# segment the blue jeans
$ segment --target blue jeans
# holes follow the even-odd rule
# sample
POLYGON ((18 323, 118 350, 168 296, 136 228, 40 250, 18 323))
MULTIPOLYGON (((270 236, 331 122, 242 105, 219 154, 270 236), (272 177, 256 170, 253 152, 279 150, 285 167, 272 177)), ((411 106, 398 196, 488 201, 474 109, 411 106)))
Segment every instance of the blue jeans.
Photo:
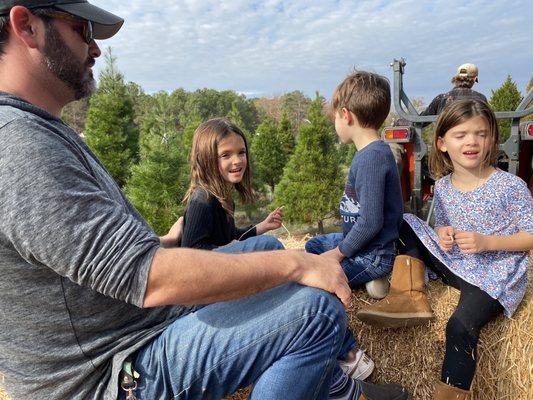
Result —
POLYGON ((135 367, 141 376, 136 394, 139 399, 219 399, 249 385, 254 384, 250 399, 273 400, 327 399, 334 368, 339 371, 336 360, 346 329, 346 315, 343 307, 337 298, 322 290, 288 283, 244 299, 208 305, 171 323, 162 334, 140 349, 136 356, 135 367))
MULTIPOLYGON (((370 252, 362 252, 351 258, 345 258, 340 262, 349 282, 351 288, 355 288, 370 281, 380 278, 391 272, 395 256, 393 255, 380 255, 370 252)), ((337 247, 343 239, 342 233, 331 233, 324 235, 319 235, 307 241, 305 248, 307 252, 315 254, 321 254, 337 247)))
POLYGON ((269 235, 259 235, 240 241, 231 243, 213 250, 225 253, 241 253, 261 251, 283 250, 284 248, 283 244, 279 240, 273 236, 269 235))
MULTIPOLYGON (((257 235, 259 236, 252 237, 242 241, 231 243, 227 245, 216 248, 215 251, 226 253, 238 253, 260 251, 283 250, 284 246, 278 239, 273 236, 267 235, 257 235)), ((339 353, 339 359, 345 359, 348 353, 357 346, 357 342, 352 333, 347 328, 342 347, 339 353)))

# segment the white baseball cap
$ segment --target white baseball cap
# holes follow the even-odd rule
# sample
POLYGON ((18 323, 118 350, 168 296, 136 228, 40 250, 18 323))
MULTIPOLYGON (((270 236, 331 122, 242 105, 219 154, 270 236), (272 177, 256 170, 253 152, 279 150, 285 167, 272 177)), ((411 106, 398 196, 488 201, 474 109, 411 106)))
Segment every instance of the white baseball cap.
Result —
POLYGON ((466 77, 475 79, 476 82, 478 82, 478 67, 474 64, 470 63, 466 63, 461 65, 460 65, 457 70, 457 74, 456 76, 462 77, 466 77))

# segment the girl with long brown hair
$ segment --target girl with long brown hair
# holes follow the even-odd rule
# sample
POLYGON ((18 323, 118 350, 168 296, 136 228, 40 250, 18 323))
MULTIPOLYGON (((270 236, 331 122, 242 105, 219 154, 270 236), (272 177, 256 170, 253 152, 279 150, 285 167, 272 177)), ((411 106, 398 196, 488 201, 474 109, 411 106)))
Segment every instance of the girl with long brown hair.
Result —
POLYGON ((241 129, 226 118, 215 118, 202 123, 196 130, 194 134, 190 159, 191 171, 190 186, 184 200, 187 204, 181 246, 229 252, 242 252, 283 249, 283 245, 275 237, 261 234, 281 227, 283 213, 279 208, 271 213, 261 222, 256 225, 240 229, 235 226, 233 194, 235 189, 244 203, 252 203, 254 198, 247 140, 241 129))
POLYGON ((477 360, 476 350, 480 331, 486 324, 501 314, 511 317, 524 296, 527 285, 528 252, 533 248, 533 200, 525 182, 516 176, 496 168, 498 153, 498 128, 495 116, 487 103, 479 100, 463 100, 449 105, 438 118, 430 160, 430 168, 436 180, 434 193, 435 225, 434 229, 413 215, 406 214, 400 232, 400 256, 395 257, 390 294, 380 302, 358 312, 358 318, 381 327, 415 325, 432 318, 432 313, 424 288, 424 267, 428 266, 447 284, 461 290, 460 300, 446 327, 446 348, 440 379, 436 384, 434 400, 463 400, 469 398, 477 360))

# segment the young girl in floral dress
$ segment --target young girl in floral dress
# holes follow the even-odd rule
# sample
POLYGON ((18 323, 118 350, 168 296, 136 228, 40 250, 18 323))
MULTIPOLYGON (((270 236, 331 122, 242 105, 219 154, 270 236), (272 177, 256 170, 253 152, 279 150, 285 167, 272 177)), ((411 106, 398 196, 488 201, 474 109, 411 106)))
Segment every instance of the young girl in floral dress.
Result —
POLYGON ((515 312, 525 293, 527 285, 528 252, 533 248, 533 200, 525 182, 516 176, 495 168, 498 152, 498 128, 494 114, 485 102, 477 100, 463 100, 452 104, 441 114, 437 122, 432 153, 430 159, 430 167, 437 180, 435 186, 435 225, 434 229, 413 215, 406 214, 400 233, 400 255, 395 260, 390 294, 384 300, 360 311, 357 316, 366 322, 383 327, 415 324, 424 321, 431 311, 424 289, 424 263, 436 272, 443 281, 461 291, 459 302, 446 327, 446 348, 441 378, 436 387, 434 399, 441 400, 450 399, 459 400, 468 398, 476 366, 476 348, 481 328, 502 313, 509 317, 515 312))

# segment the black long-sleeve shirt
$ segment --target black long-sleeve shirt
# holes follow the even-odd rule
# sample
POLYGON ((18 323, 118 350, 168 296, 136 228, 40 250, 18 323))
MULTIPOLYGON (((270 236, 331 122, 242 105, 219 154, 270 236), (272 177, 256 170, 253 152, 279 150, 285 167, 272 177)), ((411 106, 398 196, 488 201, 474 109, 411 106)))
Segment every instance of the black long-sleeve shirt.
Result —
POLYGON ((453 89, 446 93, 442 93, 435 97, 429 105, 420 115, 439 115, 444 109, 448 105, 456 101, 468 99, 477 99, 482 101, 487 102, 487 98, 482 94, 476 91, 469 88, 454 87, 453 89))
POLYGON ((256 228, 252 226, 240 229, 236 228, 234 218, 225 211, 218 199, 213 196, 202 189, 196 189, 189 200, 184 217, 184 226, 181 247, 197 248, 210 250, 222 246, 229 244, 232 240, 243 240, 257 235, 256 228))
MULTIPOLYGON (((487 98, 482 94, 469 88, 454 87, 453 89, 448 92, 437 95, 431 102, 426 109, 421 112, 419 116, 438 115, 448 106, 455 101, 467 99, 477 99, 488 103, 487 98)), ((414 124, 403 118, 399 118, 394 121, 393 126, 410 126, 414 124)), ((423 127, 425 127, 431 124, 431 122, 417 123, 423 127)))

